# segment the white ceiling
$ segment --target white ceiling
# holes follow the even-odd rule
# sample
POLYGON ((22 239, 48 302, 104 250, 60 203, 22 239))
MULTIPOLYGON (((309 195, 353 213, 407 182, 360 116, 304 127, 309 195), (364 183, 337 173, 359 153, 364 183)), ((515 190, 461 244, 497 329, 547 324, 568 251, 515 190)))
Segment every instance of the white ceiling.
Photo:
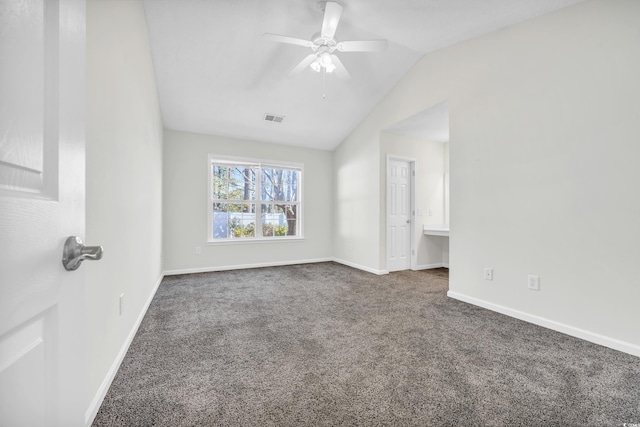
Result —
POLYGON ((328 73, 325 84, 326 99, 323 99, 323 77, 309 68, 294 77, 286 76, 311 50, 305 47, 276 43, 262 39, 262 33, 275 33, 309 40, 321 27, 323 15, 315 0, 145 0, 144 2, 163 118, 165 127, 171 129, 330 150, 336 148, 385 95, 424 54, 464 40, 490 32, 578 2, 583 0, 337 0, 344 8, 335 37, 338 41, 388 38, 389 46, 386 51, 373 53, 337 53, 353 78, 343 81, 328 73), (286 116, 282 123, 265 122, 264 113, 286 116))

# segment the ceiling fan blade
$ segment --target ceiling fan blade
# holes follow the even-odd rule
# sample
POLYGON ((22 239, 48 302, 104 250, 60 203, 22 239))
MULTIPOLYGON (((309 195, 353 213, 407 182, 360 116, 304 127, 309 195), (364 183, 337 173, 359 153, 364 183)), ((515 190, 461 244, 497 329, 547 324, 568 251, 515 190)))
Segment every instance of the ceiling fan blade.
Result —
POLYGON ((345 80, 349 79, 352 77, 350 75, 343 64, 340 60, 336 55, 332 54, 331 56, 332 62, 335 66, 336 67, 334 71, 333 71, 336 75, 339 78, 345 80))
POLYGON ((324 16, 321 33, 321 36, 326 39, 333 39, 340 19, 343 8, 342 6, 335 2, 326 2, 324 16))
POLYGON ((300 73, 301 72, 313 62, 317 57, 318 56, 314 53, 313 53, 304 58, 288 75, 293 76, 300 73))
POLYGON ((338 51, 343 52, 373 52, 385 50, 388 46, 388 40, 369 40, 367 41, 347 41, 339 42, 336 47, 338 51))
POLYGON ((274 34, 268 33, 264 33, 263 36, 264 39, 276 42, 291 44, 306 47, 312 47, 313 43, 310 41, 296 38, 292 37, 274 34))

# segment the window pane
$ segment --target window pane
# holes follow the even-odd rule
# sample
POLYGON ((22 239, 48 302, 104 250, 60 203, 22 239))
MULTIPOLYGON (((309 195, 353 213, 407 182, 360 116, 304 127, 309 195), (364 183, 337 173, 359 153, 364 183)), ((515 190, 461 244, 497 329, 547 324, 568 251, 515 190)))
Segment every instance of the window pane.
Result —
POLYGON ((296 236, 297 234, 298 207, 297 205, 288 204, 283 206, 284 214, 285 215, 287 228, 286 233, 287 236, 296 236))
POLYGON ((245 168, 244 170, 245 180, 248 190, 246 190, 245 200, 256 200, 256 168, 245 168))
POLYGON ((284 198, 281 200, 288 201, 297 201, 298 191, 298 184, 299 172, 295 170, 289 170, 285 169, 283 175, 284 198))
POLYGON ((227 204, 221 203, 213 203, 213 239, 228 238, 228 209, 227 204))
POLYGON ((234 167, 230 169, 229 180, 229 193, 227 199, 239 200, 243 199, 243 195, 244 181, 243 176, 239 170, 239 169, 234 167))
POLYGON ((263 236, 267 237, 290 236, 296 236, 297 205, 269 203, 271 204, 262 204, 262 224, 263 236))
POLYGON ((297 235, 296 231, 297 229, 296 225, 296 220, 287 220, 287 224, 286 233, 287 236, 295 236, 297 235))
POLYGON ((273 178, 273 169, 265 169, 267 168, 261 170, 261 191, 262 189, 261 200, 267 201, 275 200, 275 196, 274 191, 276 190, 274 185, 273 178))
POLYGON ((298 191, 299 171, 291 169, 267 168, 263 168, 261 176, 262 194, 262 200, 269 201, 296 201, 298 197, 298 191))
POLYGON ((282 220, 281 215, 278 211, 277 207, 272 204, 262 204, 262 228, 263 236, 268 237, 273 237, 276 231, 276 227, 281 225, 282 220))
POLYGON ((255 204, 230 204, 228 210, 229 238, 240 238, 255 237, 255 222, 256 218, 255 209, 255 204))
POLYGON ((239 238, 255 237, 256 209, 256 204, 239 204, 213 203, 213 239, 239 238))
POLYGON ((213 184, 212 195, 213 199, 222 200, 227 199, 229 178, 229 168, 222 167, 218 165, 213 165, 213 184))
POLYGON ((219 200, 255 200, 255 169, 251 167, 213 165, 213 187, 212 198, 219 200))
POLYGON ((255 200, 255 169, 248 167, 234 167, 230 170, 229 193, 228 199, 239 200, 255 200))

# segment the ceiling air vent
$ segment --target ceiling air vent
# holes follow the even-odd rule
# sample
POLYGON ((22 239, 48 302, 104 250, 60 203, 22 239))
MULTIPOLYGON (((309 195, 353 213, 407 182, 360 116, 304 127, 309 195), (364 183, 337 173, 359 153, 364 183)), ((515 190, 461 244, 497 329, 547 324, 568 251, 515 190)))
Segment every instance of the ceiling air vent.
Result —
POLYGON ((280 116, 272 114, 267 113, 266 115, 265 113, 264 120, 266 121, 278 123, 282 123, 284 119, 284 116, 280 116))

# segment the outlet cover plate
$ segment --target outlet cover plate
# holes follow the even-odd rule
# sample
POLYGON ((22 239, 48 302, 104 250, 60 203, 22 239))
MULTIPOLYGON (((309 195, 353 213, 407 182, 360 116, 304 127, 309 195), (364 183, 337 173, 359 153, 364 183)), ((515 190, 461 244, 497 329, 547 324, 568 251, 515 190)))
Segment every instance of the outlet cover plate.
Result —
POLYGON ((122 315, 124 312, 124 293, 121 293, 119 297, 119 315, 122 315))
POLYGON ((539 276, 532 275, 528 275, 528 288, 529 290, 538 291, 540 290, 540 280, 539 276))

